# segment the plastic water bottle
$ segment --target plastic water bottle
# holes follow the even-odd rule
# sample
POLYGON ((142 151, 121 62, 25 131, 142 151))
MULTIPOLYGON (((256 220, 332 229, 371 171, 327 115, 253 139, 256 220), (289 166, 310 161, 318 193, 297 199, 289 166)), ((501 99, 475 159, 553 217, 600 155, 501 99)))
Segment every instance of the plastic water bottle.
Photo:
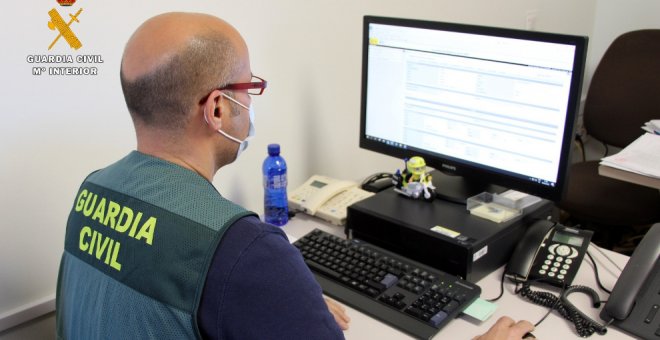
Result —
POLYGON ((278 226, 286 225, 288 219, 288 208, 287 193, 286 189, 287 185, 287 168, 285 160, 280 155, 280 144, 268 144, 268 157, 264 160, 262 168, 264 191, 264 208, 265 222, 278 226))

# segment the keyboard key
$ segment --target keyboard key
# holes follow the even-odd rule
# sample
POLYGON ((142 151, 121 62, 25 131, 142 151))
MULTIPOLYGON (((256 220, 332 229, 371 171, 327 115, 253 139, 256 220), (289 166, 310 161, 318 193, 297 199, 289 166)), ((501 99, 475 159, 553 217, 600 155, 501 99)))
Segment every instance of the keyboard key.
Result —
POLYGON ((438 327, 438 326, 448 315, 448 314, 442 311, 439 312, 430 318, 430 322, 434 327, 438 327))
POLYGON ((657 312, 660 307, 659 305, 653 305, 650 310, 644 321, 646 324, 652 323, 653 319, 654 319, 657 312))
POLYGON ((381 283, 370 280, 367 280, 365 283, 371 287, 379 291, 380 292, 384 291, 387 287, 381 283))
POLYGON ((458 307, 459 305, 458 301, 454 300, 453 300, 447 304, 443 309, 445 312, 450 313, 458 307))
POLYGON ((372 296, 370 297, 375 297, 379 295, 380 293, 380 292, 373 288, 369 287, 366 291, 367 295, 372 296))
POLYGON ((422 310, 415 307, 409 307, 404 311, 407 313, 416 317, 420 317, 422 313, 422 310))
POLYGON ((387 288, 389 288, 394 285, 395 285, 398 280, 399 279, 395 276, 391 274, 386 274, 385 277, 379 282, 382 284, 387 288))
POLYGON ((403 275, 403 271, 394 267, 391 267, 387 269, 388 272, 397 277, 401 277, 403 275))

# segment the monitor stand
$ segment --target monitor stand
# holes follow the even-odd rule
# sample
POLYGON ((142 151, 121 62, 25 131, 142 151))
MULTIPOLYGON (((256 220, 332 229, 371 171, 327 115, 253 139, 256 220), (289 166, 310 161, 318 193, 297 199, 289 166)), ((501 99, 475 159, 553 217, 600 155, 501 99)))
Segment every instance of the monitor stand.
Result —
POLYGON ((433 170, 431 173, 433 185, 437 188, 435 189, 437 198, 448 201, 461 204, 466 204, 467 198, 477 195, 483 192, 498 193, 504 192, 506 188, 489 183, 485 181, 481 181, 472 179, 467 179, 461 176, 445 173, 438 170, 433 170))

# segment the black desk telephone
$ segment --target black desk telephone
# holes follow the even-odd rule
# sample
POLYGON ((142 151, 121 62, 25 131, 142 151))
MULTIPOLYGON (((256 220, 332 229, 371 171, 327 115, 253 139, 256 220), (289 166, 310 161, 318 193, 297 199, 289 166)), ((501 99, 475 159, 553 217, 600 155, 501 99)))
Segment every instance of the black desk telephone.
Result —
MULTIPOLYGON (((601 311, 600 318, 612 325, 644 339, 660 339, 660 223, 654 225, 639 244, 621 273, 606 304, 601 311)), ((540 220, 531 225, 516 248, 505 271, 505 275, 514 281, 523 283, 534 280, 541 280, 557 286, 569 286, 573 280, 586 253, 593 232, 566 227, 552 221, 540 220)), ((593 298, 599 298, 594 292, 593 298)))
POLYGON ((591 231, 566 227, 558 223, 546 220, 540 220, 531 225, 515 249, 507 267, 505 275, 515 282, 524 282, 533 280, 546 282, 556 286, 570 285, 576 274, 588 248, 593 232, 591 231))
POLYGON ((660 280, 660 222, 651 228, 635 250, 619 277, 606 304, 600 314, 600 318, 643 339, 660 339, 660 280))

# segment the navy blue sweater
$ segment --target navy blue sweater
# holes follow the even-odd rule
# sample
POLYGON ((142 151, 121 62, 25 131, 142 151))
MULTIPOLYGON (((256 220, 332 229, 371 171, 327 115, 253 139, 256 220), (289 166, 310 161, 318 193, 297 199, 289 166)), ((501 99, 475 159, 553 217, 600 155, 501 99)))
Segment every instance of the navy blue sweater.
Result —
POLYGON ((322 296, 322 290, 305 264, 298 250, 290 244, 283 231, 277 227, 262 222, 253 215, 237 221, 228 229, 216 251, 206 282, 199 310, 198 319, 202 335, 205 339, 343 339, 343 333, 336 323, 322 296))

